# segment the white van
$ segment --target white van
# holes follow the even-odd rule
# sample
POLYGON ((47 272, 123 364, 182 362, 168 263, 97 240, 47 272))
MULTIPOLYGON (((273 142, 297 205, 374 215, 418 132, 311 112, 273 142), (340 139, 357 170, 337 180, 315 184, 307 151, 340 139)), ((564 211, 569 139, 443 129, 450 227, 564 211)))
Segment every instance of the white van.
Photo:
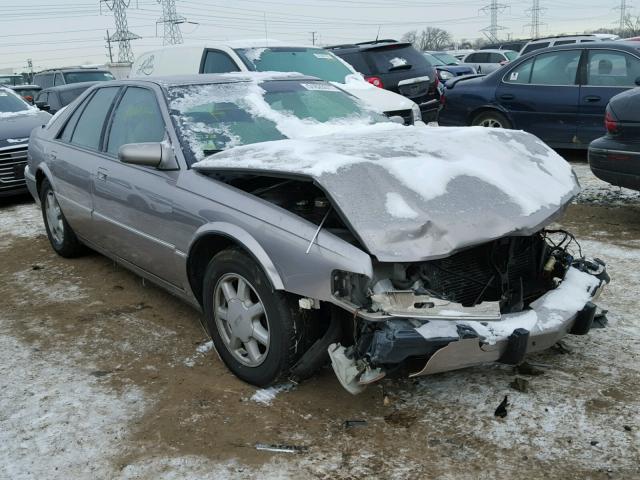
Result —
POLYGON ((565 35, 550 37, 539 38, 528 42, 524 46, 520 51, 519 55, 521 56, 536 50, 556 46, 579 43, 584 43, 615 40, 619 38, 619 35, 607 34, 586 34, 584 35, 565 35))
POLYGON ((305 46, 293 46, 270 40, 258 42, 231 42, 224 44, 176 45, 147 52, 139 56, 133 64, 130 77, 160 76, 205 73, 219 73, 255 71, 290 71, 320 78, 331 83, 361 100, 372 108, 389 116, 401 116, 406 124, 412 124, 422 119, 418 105, 410 99, 390 91, 375 87, 369 83, 347 63, 332 53, 321 48, 305 46))

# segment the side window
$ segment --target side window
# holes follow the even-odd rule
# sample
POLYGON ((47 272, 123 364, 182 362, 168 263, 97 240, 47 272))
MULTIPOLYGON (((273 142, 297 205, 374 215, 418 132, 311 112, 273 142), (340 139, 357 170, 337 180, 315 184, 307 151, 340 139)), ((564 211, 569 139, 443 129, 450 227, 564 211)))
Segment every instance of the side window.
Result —
POLYGON ((498 53, 490 53, 488 63, 500 63, 508 59, 502 54, 498 53))
POLYGON ((219 51, 212 50, 206 52, 206 55, 202 73, 223 73, 240 71, 238 67, 230 57, 226 53, 219 51))
POLYGON ((338 54, 334 52, 337 55, 352 66, 356 71, 366 75, 371 73, 371 70, 367 64, 367 63, 362 53, 357 52, 347 53, 342 53, 338 54))
POLYGON ((604 50, 590 50, 587 66, 587 84, 597 86, 628 87, 636 86, 636 81, 640 76, 640 60, 633 56, 623 52, 604 50))
POLYGON ((574 85, 578 68, 581 52, 580 50, 568 50, 545 53, 535 56, 530 83, 540 85, 574 85))
POLYGON ((465 61, 467 62, 465 63, 486 63, 486 56, 488 56, 484 53, 474 53, 470 55, 469 55, 465 61))
POLYGON ((88 101, 86 98, 85 101, 77 107, 67 122, 61 133, 58 134, 58 139, 66 143, 69 143, 74 130, 79 118, 83 111, 88 101))
POLYGON ((48 93, 46 92, 40 92, 36 98, 35 102, 36 101, 38 102, 45 101, 43 102, 48 102, 48 93))
POLYGON ((63 78, 61 73, 56 73, 54 79, 53 85, 56 86, 63 85, 64 83, 63 78))
POLYGON ((154 93, 150 90, 144 88, 130 87, 126 91, 116 108, 109 133, 107 152, 116 156, 121 145, 133 143, 160 142, 165 138, 165 125, 154 93))
POLYGON ((527 45, 523 51, 522 54, 523 55, 532 51, 548 47, 551 44, 548 42, 543 42, 539 43, 535 43, 527 45))
POLYGON ((576 42, 575 38, 574 40, 566 40, 556 41, 553 46, 557 46, 571 44, 577 43, 576 42))
POLYGON ((504 81, 509 83, 520 84, 526 84, 530 83, 532 69, 534 58, 532 58, 526 61, 525 61, 516 67, 512 70, 504 77, 504 81))
POLYGON ((96 150, 100 150, 100 141, 105 120, 112 102, 120 89, 117 87, 112 87, 98 89, 85 108, 81 115, 71 138, 71 143, 77 145, 84 146, 96 150))
POLYGON ((586 43, 595 42, 595 40, 591 40, 587 39, 588 40, 581 40, 580 43, 586 43))

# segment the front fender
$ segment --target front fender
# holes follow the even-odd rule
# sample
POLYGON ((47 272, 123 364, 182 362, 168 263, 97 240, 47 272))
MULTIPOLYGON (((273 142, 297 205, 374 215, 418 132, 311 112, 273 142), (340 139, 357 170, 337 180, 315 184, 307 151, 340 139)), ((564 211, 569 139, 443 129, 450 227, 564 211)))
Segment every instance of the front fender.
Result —
POLYGON ((259 264, 271 282, 274 289, 283 291, 285 287, 279 272, 269 256, 255 238, 245 230, 238 226, 227 222, 212 222, 201 226, 196 232, 189 246, 189 255, 191 254, 193 246, 204 236, 213 234, 227 237, 235 242, 240 244, 246 251, 250 253, 259 264))

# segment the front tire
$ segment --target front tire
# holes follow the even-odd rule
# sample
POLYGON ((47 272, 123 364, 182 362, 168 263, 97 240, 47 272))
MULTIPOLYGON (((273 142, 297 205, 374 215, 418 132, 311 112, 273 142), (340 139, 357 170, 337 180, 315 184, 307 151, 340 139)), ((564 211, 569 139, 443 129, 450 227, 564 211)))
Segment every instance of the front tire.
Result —
POLYGON ((498 112, 494 111, 487 111, 478 115, 474 118, 472 122, 472 126, 481 126, 489 128, 498 128, 511 129, 512 127, 511 122, 502 114, 498 112))
POLYGON ((66 220, 58 202, 55 193, 48 180, 44 179, 41 186, 40 193, 41 206, 43 218, 48 238, 52 247, 56 253, 65 258, 73 258, 84 254, 86 250, 84 246, 79 240, 66 220))
POLYGON ((262 387, 274 384, 286 378, 291 368, 302 352, 302 319, 298 307, 289 294, 273 290, 268 279, 258 264, 250 257, 239 249, 227 249, 214 256, 207 267, 203 284, 205 322, 218 353, 228 368, 241 379, 251 384, 262 387))

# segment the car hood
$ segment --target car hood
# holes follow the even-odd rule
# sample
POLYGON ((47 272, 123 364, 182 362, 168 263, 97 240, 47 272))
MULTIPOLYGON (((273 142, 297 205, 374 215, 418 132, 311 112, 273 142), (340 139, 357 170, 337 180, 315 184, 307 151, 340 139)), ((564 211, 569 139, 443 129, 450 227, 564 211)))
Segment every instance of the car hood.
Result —
POLYGON ((412 100, 391 91, 376 87, 361 78, 354 78, 354 76, 346 79, 345 83, 330 82, 335 86, 343 90, 356 97, 375 110, 381 112, 393 112, 401 110, 410 110, 414 104, 412 100))
POLYGON ((38 126, 46 124, 52 116, 48 113, 40 111, 36 109, 31 109, 23 112, 10 113, 0 113, 0 148, 10 147, 28 143, 28 139, 32 130, 38 126))
POLYGON ((449 256, 458 250, 508 235, 530 235, 555 219, 580 188, 569 164, 536 137, 521 131, 495 130, 478 127, 453 128, 417 126, 407 127, 394 124, 379 124, 342 133, 308 138, 292 139, 241 146, 211 156, 193 165, 196 170, 237 170, 309 177, 325 191, 365 248, 380 261, 422 261, 449 256))

